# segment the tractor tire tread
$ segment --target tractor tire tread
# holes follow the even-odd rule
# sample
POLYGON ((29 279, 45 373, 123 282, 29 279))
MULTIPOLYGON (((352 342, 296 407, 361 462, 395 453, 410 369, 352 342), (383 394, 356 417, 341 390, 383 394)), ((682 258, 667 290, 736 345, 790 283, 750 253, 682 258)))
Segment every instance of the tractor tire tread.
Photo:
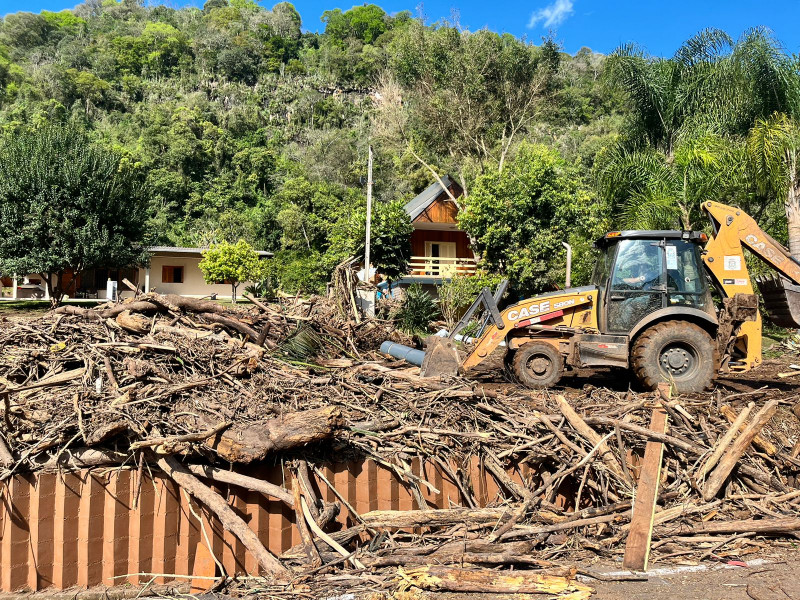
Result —
POLYGON ((681 339, 692 340, 701 345, 707 343, 711 350, 711 363, 700 357, 700 374, 689 381, 679 386, 677 392, 701 392, 710 386, 716 373, 719 360, 717 347, 714 341, 705 329, 691 322, 672 320, 658 323, 648 328, 635 339, 631 352, 631 363, 634 374, 643 387, 649 390, 655 389, 660 382, 667 381, 659 367, 657 354, 654 350, 660 339, 667 337, 677 340, 681 339))
POLYGON ((545 342, 530 342, 525 344, 516 350, 512 359, 513 372, 519 382, 526 387, 533 389, 543 389, 549 387, 558 383, 562 376, 564 371, 564 361, 562 356, 554 346, 545 342), (542 379, 531 377, 527 372, 526 366, 531 355, 538 352, 548 356, 556 367, 549 377, 542 379))

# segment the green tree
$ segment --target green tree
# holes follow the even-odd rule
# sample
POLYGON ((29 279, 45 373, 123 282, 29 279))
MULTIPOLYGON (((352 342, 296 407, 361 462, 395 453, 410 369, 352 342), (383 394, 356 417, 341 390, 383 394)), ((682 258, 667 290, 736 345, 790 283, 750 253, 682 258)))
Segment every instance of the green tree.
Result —
POLYGON ((471 234, 480 253, 482 265, 492 271, 506 274, 520 293, 530 294, 562 285, 564 278, 564 264, 562 242, 568 241, 576 248, 575 279, 579 280, 589 272, 588 253, 581 251, 603 231, 602 206, 595 202, 577 175, 556 152, 544 146, 524 143, 502 173, 495 171, 479 176, 459 218, 460 225, 471 234))
POLYGON ((207 283, 216 283, 227 282, 232 286, 232 301, 236 302, 237 289, 242 282, 248 281, 259 282, 265 273, 264 264, 256 251, 245 241, 241 239, 235 245, 227 242, 212 245, 208 250, 204 251, 199 266, 207 283))
POLYGON ((374 4, 355 6, 344 13, 339 8, 323 12, 321 20, 326 24, 325 35, 340 43, 350 38, 355 38, 367 44, 371 44, 383 33, 388 30, 387 16, 384 10, 374 4))
MULTIPOLYGON (((401 201, 390 203, 376 203, 373 208, 371 231, 371 261, 379 273, 393 279, 407 273, 411 252, 410 238, 413 228, 401 201)), ((365 250, 366 207, 362 205, 348 216, 339 219, 332 228, 327 262, 330 267, 351 256, 362 256, 365 250)))
POLYGON ((454 27, 428 28, 414 20, 399 32, 389 46, 390 64, 379 84, 380 98, 374 120, 375 132, 383 139, 408 151, 437 179, 434 159, 441 159, 452 173, 458 173, 466 197, 471 192, 468 183, 471 172, 481 172, 486 168, 495 168, 502 173, 508 153, 533 123, 540 107, 547 73, 540 65, 540 50, 510 35, 501 36, 486 30, 475 32, 461 31, 454 27))
POLYGON ((89 269, 134 266, 142 263, 146 257, 142 245, 145 232, 147 195, 137 170, 113 152, 92 143, 85 132, 72 125, 48 125, 40 129, 26 129, 18 134, 7 136, 0 148, 0 225, 5 233, 0 238, 0 271, 7 273, 39 273, 46 282, 52 303, 56 306, 71 289, 64 288, 65 275, 89 269))

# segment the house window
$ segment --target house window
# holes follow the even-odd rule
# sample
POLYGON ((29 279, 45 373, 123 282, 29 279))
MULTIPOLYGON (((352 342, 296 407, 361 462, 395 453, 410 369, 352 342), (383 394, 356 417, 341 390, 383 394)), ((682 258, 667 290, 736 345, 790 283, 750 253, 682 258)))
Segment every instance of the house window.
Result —
POLYGON ((162 266, 162 283, 183 283, 184 274, 184 270, 182 266, 162 266))

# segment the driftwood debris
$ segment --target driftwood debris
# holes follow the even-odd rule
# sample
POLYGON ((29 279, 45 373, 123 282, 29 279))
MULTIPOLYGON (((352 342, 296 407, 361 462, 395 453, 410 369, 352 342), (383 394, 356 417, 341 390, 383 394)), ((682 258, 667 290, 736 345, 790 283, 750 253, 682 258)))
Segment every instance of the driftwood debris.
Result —
POLYGON ((771 400, 756 414, 751 422, 747 425, 720 459, 719 464, 710 474, 703 490, 703 498, 707 501, 711 500, 718 492, 731 472, 736 467, 741 456, 745 453, 755 437, 773 416, 777 410, 778 400, 771 400))
POLYGON ((196 479, 191 473, 172 456, 158 458, 156 462, 163 472, 175 481, 180 487, 207 507, 218 517, 223 527, 234 534, 257 560, 259 564, 266 573, 276 576, 286 577, 289 573, 286 567, 264 547, 258 537, 234 511, 222 497, 196 479))
POLYGON ((236 306, 150 294, 95 309, 73 307, 0 329, 0 481, 19 474, 98 468, 134 470, 138 479, 170 477, 235 535, 264 571, 295 582, 297 593, 333 596, 345 589, 408 587, 457 591, 546 590, 553 596, 586 597, 567 564, 621 554, 626 543, 665 561, 672 555, 700 560, 737 555, 800 531, 800 490, 796 490, 800 461, 792 451, 800 439, 800 422, 791 412, 793 390, 719 391, 667 399, 663 394, 588 386, 559 394, 530 391, 509 383, 420 378, 417 369, 381 357, 374 351, 385 338, 399 335, 387 321, 354 319, 346 276, 341 299, 288 297, 236 306), (301 534, 302 543, 276 557, 266 551, 239 512, 225 510, 225 493, 276 500, 301 534), (364 464, 388 488, 369 488, 369 510, 353 500, 352 476, 340 480, 342 465, 356 475, 364 464), (669 418, 669 432, 651 417, 658 401, 669 418), (283 476, 264 481, 262 467, 284 465, 283 476), (642 531, 652 534, 652 543, 633 543, 642 531), (650 507, 644 529, 635 514, 650 507), (722 485, 706 499, 708 482, 722 485), (656 461, 650 448, 658 448, 664 460, 656 461))
POLYGON ((398 569, 398 577, 401 581, 401 587, 411 587, 436 591, 508 594, 547 594, 552 597, 567 596, 572 600, 576 600, 590 597, 594 589, 576 581, 574 572, 565 574, 553 574, 519 571, 503 575, 492 569, 462 569, 435 565, 408 570, 398 569))
POLYGON ((282 417, 268 420, 242 428, 233 433, 226 431, 221 431, 204 438, 204 445, 213 450, 222 458, 228 461, 245 464, 264 459, 269 453, 288 450, 330 438, 335 432, 344 426, 340 408, 331 406, 312 410, 290 413, 282 417))

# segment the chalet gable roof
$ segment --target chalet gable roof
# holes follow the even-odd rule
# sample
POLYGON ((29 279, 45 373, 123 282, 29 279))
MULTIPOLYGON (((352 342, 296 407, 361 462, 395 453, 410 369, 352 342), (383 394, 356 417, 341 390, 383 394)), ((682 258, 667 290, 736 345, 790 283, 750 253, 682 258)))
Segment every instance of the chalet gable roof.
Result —
MULTIPOLYGON (((404 207, 412 222, 421 214, 431 206, 434 202, 445 190, 439 182, 435 181, 418 195, 407 203, 404 207)), ((442 182, 446 188, 450 188, 454 183, 448 175, 441 177, 442 182)))

